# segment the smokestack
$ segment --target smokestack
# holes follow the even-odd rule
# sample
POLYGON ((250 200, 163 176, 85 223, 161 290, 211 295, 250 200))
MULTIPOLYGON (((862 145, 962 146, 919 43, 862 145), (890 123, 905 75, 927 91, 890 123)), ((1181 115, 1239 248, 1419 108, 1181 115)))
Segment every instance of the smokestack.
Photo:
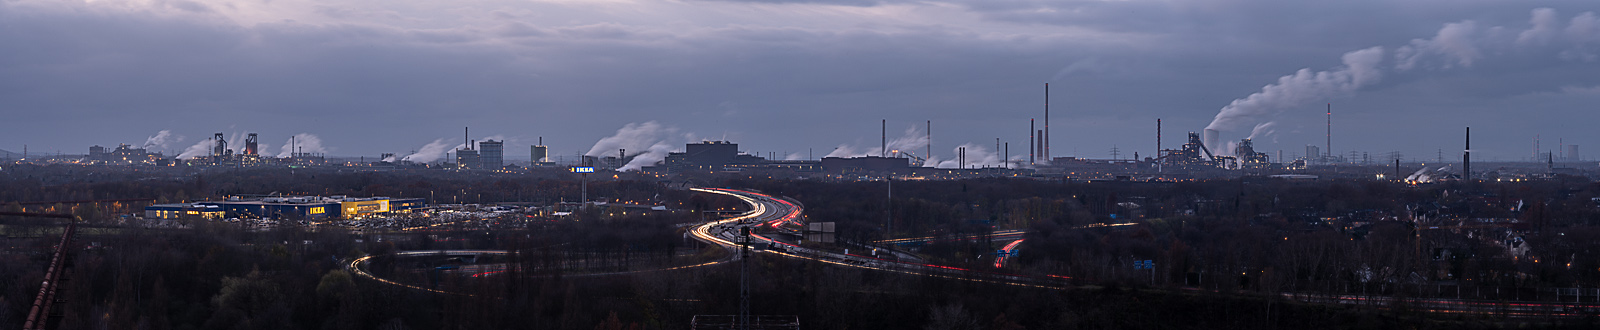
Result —
POLYGON ((1008 142, 1004 144, 1004 155, 1002 159, 1004 168, 1010 169, 1009 168, 1009 142, 1008 142))
POLYGON ((1156 157, 1160 158, 1161 154, 1160 154, 1162 147, 1162 121, 1159 117, 1157 120, 1157 142, 1156 157))
POLYGON ((1042 160, 1048 161, 1044 154, 1044 143, 1045 139, 1043 130, 1037 130, 1036 133, 1037 147, 1036 145, 1038 157, 1042 160))
POLYGON ((464 141, 468 141, 468 145, 464 148, 470 150, 472 147, 470 139, 470 132, 469 127, 464 127, 464 141))
POLYGON ((881 130, 881 140, 880 153, 880 157, 887 157, 886 140, 886 119, 883 119, 881 125, 882 125, 881 130))
POLYGON ((931 120, 927 120, 927 144, 928 142, 926 154, 922 157, 925 159, 931 158, 931 149, 932 145, 931 136, 931 120))
POLYGON ((1333 149, 1331 147, 1331 103, 1327 103, 1327 124, 1326 149, 1324 152, 1331 158, 1332 153, 1333 149))
POLYGON ((1466 149, 1464 150, 1463 159, 1463 180, 1470 180, 1472 174, 1471 170, 1470 153, 1470 127, 1467 127, 1466 130, 1465 141, 1465 145, 1466 149))
POLYGON ((1044 117, 1044 123, 1042 153, 1044 159, 1048 160, 1050 159, 1049 138, 1049 87, 1048 83, 1045 83, 1045 93, 1044 108, 1045 112, 1044 117))
POLYGON ((1030 118, 1030 125, 1028 143, 1029 141, 1029 162, 1032 166, 1037 158, 1037 154, 1035 152, 1035 146, 1034 142, 1035 138, 1034 132, 1035 130, 1035 126, 1034 119, 1030 118))

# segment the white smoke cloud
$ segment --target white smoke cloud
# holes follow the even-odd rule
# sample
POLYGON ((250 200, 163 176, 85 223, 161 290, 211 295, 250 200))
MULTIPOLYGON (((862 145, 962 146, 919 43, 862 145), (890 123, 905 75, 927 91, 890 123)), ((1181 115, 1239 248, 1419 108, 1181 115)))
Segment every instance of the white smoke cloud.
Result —
POLYGON ((1275 125, 1276 127, 1276 122, 1270 121, 1258 124, 1252 130, 1251 134, 1247 139, 1255 140, 1269 136, 1270 136, 1276 132, 1275 125))
POLYGON ((145 149, 151 149, 164 150, 172 147, 171 144, 180 142, 184 137, 174 134, 169 130, 161 130, 156 135, 148 137, 142 147, 145 149))
POLYGON ((204 139, 189 147, 177 156, 178 159, 186 159, 203 156, 209 156, 211 153, 214 140, 212 139, 204 139))
POLYGON ((796 153, 791 153, 785 156, 783 160, 788 160, 792 161, 795 160, 802 160, 806 159, 806 154, 795 152, 796 153))
MULTIPOLYGON (((1590 62, 1600 60, 1600 17, 1592 12, 1585 12, 1575 16, 1563 27, 1555 9, 1540 8, 1532 10, 1528 28, 1520 29, 1498 26, 1486 27, 1470 20, 1445 24, 1432 38, 1411 40, 1408 44, 1395 48, 1393 71, 1466 69, 1483 62, 1513 55, 1535 56, 1535 60, 1562 60, 1590 62)), ((1326 71, 1314 72, 1303 68, 1294 74, 1281 77, 1276 83, 1263 87, 1261 91, 1233 101, 1218 113, 1207 129, 1232 130, 1263 122, 1270 124, 1269 118, 1285 109, 1299 107, 1311 102, 1349 95, 1361 88, 1378 82, 1387 68, 1381 67, 1385 48, 1378 46, 1343 54, 1343 66, 1326 71)), ((1251 135, 1271 135, 1269 126, 1256 126, 1251 135)))
MULTIPOLYGON (((910 154, 926 158, 922 151, 929 145, 928 135, 915 124, 906 129, 903 135, 887 142, 888 156, 894 157, 897 150, 901 153, 910 154)), ((882 147, 869 147, 862 149, 846 144, 842 144, 824 157, 841 157, 846 158, 884 155, 882 147)))
POLYGON ((1302 69, 1293 74, 1280 77, 1276 83, 1263 87, 1261 91, 1233 101, 1222 109, 1206 129, 1229 130, 1252 124, 1261 118, 1271 116, 1285 109, 1300 106, 1306 103, 1349 94, 1362 87, 1377 82, 1381 76, 1381 70, 1378 65, 1382 62, 1384 51, 1382 47, 1374 47, 1345 53, 1342 57, 1343 66, 1327 71, 1313 72, 1309 69, 1302 69))
MULTIPOLYGON (((412 154, 399 157, 399 160, 420 163, 430 163, 445 157, 446 153, 451 150, 450 144, 444 139, 437 139, 420 148, 412 154)), ((386 158, 385 161, 393 161, 386 158)))
POLYGON ((652 146, 663 143, 677 135, 678 128, 665 126, 654 121, 642 123, 630 123, 619 129, 616 134, 599 140, 585 155, 595 157, 602 157, 613 154, 619 149, 626 149, 633 154, 645 153, 652 146))
POLYGON ((1435 37, 1431 39, 1413 39, 1408 45, 1397 48, 1395 54, 1397 62, 1395 67, 1401 71, 1410 70, 1431 61, 1443 69, 1449 69, 1457 66, 1464 67, 1469 67, 1484 56, 1477 43, 1482 37, 1475 21, 1464 21, 1457 23, 1449 23, 1439 30, 1435 37))
MULTIPOLYGON (((993 150, 986 149, 982 144, 966 143, 952 149, 952 154, 957 155, 948 160, 938 161, 939 160, 930 161, 930 163, 936 163, 935 168, 961 168, 962 162, 959 156, 961 148, 965 148, 966 154, 965 164, 967 168, 998 167, 1005 165, 1000 156, 993 150)), ((1023 161, 1027 160, 1025 156, 1019 155, 1011 158, 1012 162, 1023 161)))
POLYGON ((320 138, 315 135, 307 133, 301 133, 293 136, 284 142, 286 143, 277 156, 280 158, 286 158, 290 157, 295 153, 325 153, 329 152, 329 148, 324 147, 320 138))
POLYGON ((617 170, 622 171, 635 171, 640 169, 644 166, 650 166, 665 159, 670 152, 674 151, 674 146, 665 142, 661 142, 653 145, 645 152, 637 155, 628 163, 617 170))

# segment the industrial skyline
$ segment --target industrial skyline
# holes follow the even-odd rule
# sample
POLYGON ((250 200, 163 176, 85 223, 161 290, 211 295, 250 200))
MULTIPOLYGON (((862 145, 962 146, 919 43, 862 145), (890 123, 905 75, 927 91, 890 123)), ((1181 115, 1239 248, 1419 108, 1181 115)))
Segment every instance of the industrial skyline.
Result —
MULTIPOLYGON (((962 1, 690 2, 624 1, 640 13, 580 2, 452 3, 448 12, 426 3, 386 10, 406 19, 337 14, 378 8, 350 3, 331 13, 288 2, 234 7, 200 0, 181 6, 159 3, 13 1, 0 4, 0 19, 26 34, 0 34, 2 83, 10 87, 0 106, 15 125, 0 133, 0 150, 79 154, 91 145, 134 144, 168 130, 172 144, 152 149, 177 156, 217 131, 231 135, 261 133, 263 154, 278 154, 291 134, 318 138, 304 147, 338 157, 460 149, 455 130, 468 125, 490 134, 469 139, 504 141, 506 150, 526 150, 543 137, 552 157, 584 152, 622 127, 653 122, 672 136, 667 146, 702 140, 734 140, 761 152, 784 152, 817 158, 838 148, 871 148, 872 121, 886 119, 889 132, 939 125, 931 156, 952 160, 962 145, 987 146, 995 139, 1021 146, 1042 142, 1049 155, 1106 158, 1112 146, 1129 155, 1153 153, 1149 123, 1161 118, 1168 135, 1217 129, 1223 142, 1252 137, 1256 151, 1294 154, 1318 145, 1328 154, 1397 152, 1408 159, 1458 158, 1460 127, 1479 127, 1477 159, 1510 161, 1539 158, 1533 148, 1563 154, 1567 145, 1598 145, 1587 123, 1600 121, 1585 105, 1600 99, 1600 87, 1588 78, 1600 72, 1593 59, 1600 31, 1589 25, 1600 5, 1582 1, 1435 3, 1342 2, 1337 4, 1271 4, 1204 1, 1184 6, 1143 2, 1004 5, 962 1), (1330 102, 1340 112, 1323 133, 1324 107, 1330 102), (567 20, 555 23, 539 12, 561 12, 567 20), (1048 83, 1052 101, 1040 92, 1048 83)), ((508 161, 529 157, 521 151, 506 154, 508 161)))

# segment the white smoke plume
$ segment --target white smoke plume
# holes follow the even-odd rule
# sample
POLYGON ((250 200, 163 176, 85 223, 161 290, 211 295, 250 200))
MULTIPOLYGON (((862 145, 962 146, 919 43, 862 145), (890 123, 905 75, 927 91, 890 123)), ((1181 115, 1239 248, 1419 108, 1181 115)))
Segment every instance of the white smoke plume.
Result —
POLYGON ((169 130, 161 130, 156 135, 148 137, 142 147, 145 149, 151 149, 164 150, 172 147, 171 144, 180 142, 184 137, 174 134, 169 130))
POLYGON ((797 152, 793 153, 791 153, 785 156, 783 160, 791 160, 789 161, 798 160, 802 160, 806 159, 806 154, 797 152))
POLYGON ((1251 134, 1248 138, 1252 140, 1264 137, 1269 136, 1276 132, 1275 125, 1276 127, 1276 122, 1268 121, 1270 122, 1266 122, 1258 124, 1252 130, 1251 134))
POLYGON ((644 152, 636 155, 632 160, 617 170, 622 171, 635 171, 640 169, 644 166, 650 166, 665 159, 670 152, 674 151, 673 145, 661 142, 651 146, 644 152))
POLYGON ((186 159, 203 156, 209 156, 211 153, 214 140, 212 139, 204 139, 199 141, 195 144, 189 147, 177 156, 178 159, 186 159))
MULTIPOLYGON (((1485 26, 1471 20, 1444 24, 1432 38, 1411 40, 1408 44, 1393 48, 1393 68, 1382 67, 1384 48, 1380 46, 1344 53, 1342 66, 1326 71, 1314 72, 1304 68, 1294 74, 1281 77, 1276 83, 1263 87, 1261 91, 1233 101, 1218 113, 1207 129, 1232 130, 1267 121, 1274 115, 1286 109, 1302 106, 1308 103, 1349 95, 1362 88, 1378 82, 1386 71, 1398 72, 1463 69, 1512 57, 1543 63, 1560 61, 1591 62, 1600 61, 1600 17, 1592 12, 1583 12, 1563 23, 1554 9, 1540 8, 1532 10, 1528 28, 1485 26)), ((1271 129, 1264 132, 1253 132, 1251 137, 1263 137, 1273 134, 1271 129)))
MULTIPOLYGON (((430 163, 438 160, 444 158, 446 154, 451 148, 446 139, 437 139, 420 148, 412 154, 399 157, 399 160, 420 163, 430 163)), ((393 161, 386 158, 385 161, 393 161)))
POLYGON ((633 171, 638 170, 645 166, 650 166, 666 158, 669 153, 674 151, 675 145, 680 145, 691 139, 692 134, 678 134, 678 128, 666 126, 654 121, 642 123, 630 123, 617 130, 616 134, 600 139, 584 156, 603 157, 616 155, 617 149, 626 149, 628 157, 633 155, 634 159, 617 170, 623 171, 633 171))
POLYGON ((653 146, 664 142, 676 135, 677 128, 665 126, 653 121, 642 123, 630 123, 619 129, 616 134, 599 140, 585 155, 595 157, 614 156, 618 149, 627 149, 632 154, 644 153, 648 149, 653 146))
POLYGON ((320 138, 315 135, 307 133, 300 133, 285 141, 284 146, 276 157, 281 158, 286 158, 290 157, 295 153, 326 153, 330 150, 323 146, 320 138))
POLYGON ((1265 117, 1273 116, 1284 109, 1300 106, 1306 103, 1350 94, 1362 87, 1377 82, 1381 76, 1379 65, 1382 61, 1384 52, 1383 47, 1374 47, 1346 53, 1342 56, 1343 66, 1331 70, 1314 72, 1309 69, 1302 69, 1293 74, 1280 77, 1276 83, 1263 87, 1261 91, 1233 101, 1222 109, 1206 129, 1231 130, 1247 125, 1251 125, 1265 117))
MULTIPOLYGON (((921 130, 918 126, 912 125, 906 129, 903 135, 887 142, 888 156, 895 157, 895 151, 914 155, 926 158, 922 151, 928 146, 929 142, 925 131, 921 130)), ((846 144, 841 145, 823 157, 840 157, 847 158, 854 157, 877 156, 885 155, 881 147, 869 147, 862 149, 846 144)))
MULTIPOLYGON (((961 168, 962 162, 959 156, 961 148, 965 148, 966 156, 965 164, 967 168, 996 167, 1004 166, 1006 164, 1001 159, 1000 155, 996 154, 994 150, 986 149, 982 144, 966 143, 950 150, 954 156, 947 160, 940 161, 936 159, 929 163, 935 163, 935 168, 961 168)), ((1022 155, 1011 157, 1011 159, 1014 163, 1020 161, 1025 161, 1026 157, 1022 155)))

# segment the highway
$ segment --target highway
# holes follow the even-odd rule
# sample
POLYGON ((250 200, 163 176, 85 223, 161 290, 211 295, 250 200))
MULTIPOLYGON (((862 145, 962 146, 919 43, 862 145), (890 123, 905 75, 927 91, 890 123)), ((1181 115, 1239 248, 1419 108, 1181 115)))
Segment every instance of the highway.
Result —
MULTIPOLYGON (((1066 288, 1065 277, 1043 277, 1001 273, 922 263, 887 260, 866 255, 852 254, 803 247, 757 234, 752 231, 751 242, 757 245, 770 245, 769 249, 755 251, 790 258, 810 260, 843 266, 924 276, 929 276, 999 284, 1057 289, 1066 288)), ((693 188, 698 192, 725 195, 741 199, 752 206, 750 211, 725 220, 709 222, 693 228, 692 232, 696 239, 725 247, 737 258, 742 228, 773 227, 778 224, 791 223, 798 225, 796 218, 803 212, 803 208, 792 202, 756 192, 728 189, 704 188, 693 188)))

